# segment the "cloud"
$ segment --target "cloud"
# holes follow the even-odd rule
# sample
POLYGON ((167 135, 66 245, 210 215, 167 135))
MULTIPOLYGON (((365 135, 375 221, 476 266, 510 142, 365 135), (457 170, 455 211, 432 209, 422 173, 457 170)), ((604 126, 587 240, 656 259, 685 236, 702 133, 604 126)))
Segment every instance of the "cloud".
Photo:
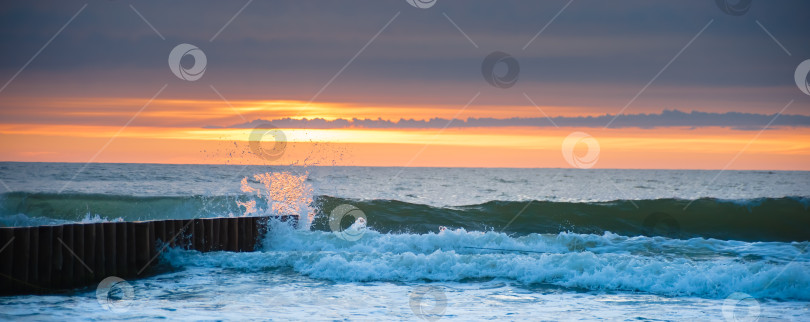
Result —
MULTIPOLYGON (((212 72, 206 77, 209 82, 217 69, 225 80, 259 69, 267 83, 278 82, 280 76, 318 74, 316 82, 328 79, 398 12, 402 13, 369 46, 351 67, 351 74, 385 78, 389 81, 410 80, 433 82, 480 82, 477 71, 484 56, 497 49, 511 54, 521 62, 521 80, 541 81, 645 83, 711 19, 715 23, 692 44, 656 84, 782 85, 791 83, 780 75, 795 67, 795 62, 785 58, 780 48, 748 18, 728 17, 711 1, 691 3, 634 1, 574 2, 529 45, 529 40, 561 9, 565 2, 504 2, 500 1, 440 2, 428 10, 415 10, 403 1, 358 1, 353 3, 313 1, 254 2, 223 29, 224 24, 239 10, 242 4, 210 1, 137 2, 132 4, 167 40, 163 40, 124 2, 92 2, 27 69, 66 73, 98 69, 121 68, 116 78, 131 78, 127 70, 165 69, 168 53, 178 43, 192 43, 208 54, 212 72), (480 48, 475 48, 444 16, 450 17, 480 48), (209 41, 221 29, 215 41, 209 41)), ((27 1, 0 4, 0 46, 7 49, 0 53, 0 69, 10 77, 80 8, 81 2, 59 2, 50 7, 27 1)), ((796 57, 810 54, 807 39, 810 23, 801 13, 810 10, 808 2, 797 1, 755 6, 746 17, 757 17, 796 57)))
MULTIPOLYGON (((232 125, 226 127, 208 126, 204 128, 254 128, 269 123, 278 128, 321 129, 365 128, 370 129, 437 129, 446 128, 503 127, 603 127, 611 121, 615 115, 606 114, 601 116, 534 118, 469 118, 465 120, 434 118, 427 120, 401 119, 396 121, 380 119, 344 119, 326 120, 321 118, 309 119, 297 119, 285 118, 269 120, 256 119, 250 122, 232 125)), ((721 127, 739 130, 760 130, 772 120, 770 127, 810 127, 810 116, 800 115, 775 115, 733 112, 713 113, 694 111, 688 113, 677 110, 665 110, 657 114, 624 114, 615 118, 610 128, 639 128, 648 129, 666 127, 721 127)))
POLYGON ((743 17, 732 17, 722 12, 713 1, 574 1, 560 13, 567 1, 439 1, 431 9, 415 9, 404 1, 359 0, 351 2, 306 0, 288 1, 253 1, 236 17, 245 2, 183 0, 154 2, 93 1, 52 42, 48 42, 86 2, 68 0, 44 3, 36 1, 7 1, 0 4, 0 73, 0 81, 5 82, 26 66, 4 91, 2 96, 90 96, 115 94, 124 97, 150 97, 164 82, 170 85, 161 97, 217 99, 208 86, 213 84, 227 99, 283 99, 309 101, 317 96, 317 101, 412 105, 462 104, 480 90, 479 103, 494 105, 527 104, 520 92, 526 92, 542 105, 605 107, 599 112, 614 113, 645 88, 628 112, 652 112, 648 105, 721 112, 730 110, 769 113, 770 103, 796 99, 793 111, 810 107, 804 95, 796 89, 792 76, 797 64, 810 56, 810 20, 805 17, 810 8, 809 1, 783 1, 755 4, 743 17), (204 78, 190 84, 173 76, 166 61, 171 50, 181 42, 196 45, 207 55, 208 63, 204 78), (494 51, 504 51, 520 62, 519 81, 506 91, 488 86, 481 74, 482 59, 494 51), (47 43, 39 56, 27 63, 47 43), (703 33, 695 35, 712 20, 703 33))

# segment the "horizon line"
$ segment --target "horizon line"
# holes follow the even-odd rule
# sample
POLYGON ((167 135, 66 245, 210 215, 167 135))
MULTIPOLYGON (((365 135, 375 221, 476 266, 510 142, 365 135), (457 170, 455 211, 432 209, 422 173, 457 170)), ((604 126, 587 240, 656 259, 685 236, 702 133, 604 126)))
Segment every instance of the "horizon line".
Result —
POLYGON ((63 164, 98 164, 121 165, 165 165, 188 166, 256 166, 279 167, 320 167, 324 168, 328 167, 381 168, 412 168, 417 169, 421 168, 450 169, 523 169, 527 170, 554 169, 565 170, 565 169, 586 171, 597 170, 649 170, 656 171, 660 170, 669 171, 748 171, 771 172, 810 172, 810 170, 749 169, 694 168, 597 168, 583 169, 572 167, 568 168, 552 167, 481 167, 459 166, 401 166, 357 165, 289 165, 278 164, 274 165, 262 164, 237 164, 215 163, 177 163, 143 162, 139 163, 131 162, 86 162, 52 161, 8 161, 0 160, 0 163, 40 163, 63 164))

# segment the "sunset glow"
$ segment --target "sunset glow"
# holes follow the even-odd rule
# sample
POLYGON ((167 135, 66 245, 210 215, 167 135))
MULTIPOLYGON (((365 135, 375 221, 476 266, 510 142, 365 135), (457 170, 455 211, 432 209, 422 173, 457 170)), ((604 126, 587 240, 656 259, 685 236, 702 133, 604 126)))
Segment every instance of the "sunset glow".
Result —
MULTIPOLYGON (((4 39, 15 52, 0 67, 0 75, 6 80, 0 93, 0 161, 291 164, 315 163, 333 165, 462 167, 569 167, 560 150, 564 139, 576 131, 588 134, 600 145, 596 168, 734 169, 810 170, 810 100, 793 81, 794 71, 804 55, 800 33, 776 29, 783 43, 775 44, 759 28, 728 35, 741 20, 710 20, 693 26, 673 28, 657 25, 630 29, 623 21, 610 24, 578 23, 540 37, 534 18, 522 17, 521 33, 476 26, 481 20, 452 22, 441 14, 427 26, 412 18, 392 18, 391 30, 382 20, 355 25, 343 18, 326 14, 322 23, 347 24, 347 31, 324 33, 324 26, 309 26, 293 32, 280 16, 275 28, 254 29, 251 25, 267 22, 257 17, 247 18, 223 36, 207 34, 222 27, 206 20, 206 27, 178 24, 159 10, 137 14, 127 6, 118 15, 128 23, 108 25, 108 11, 90 6, 81 16, 114 29, 108 32, 79 25, 65 29, 64 40, 45 47, 40 55, 31 43, 17 43, 23 36, 4 39), (248 143, 256 125, 269 121, 282 132, 289 145, 281 158, 269 161, 258 158, 248 143), (169 54, 182 43, 207 57, 204 62, 185 54, 174 58, 169 54), (113 47, 86 41, 93 31, 104 35, 113 47), (609 38, 582 31, 585 24, 594 30, 610 26, 609 38), (506 55, 513 65, 501 61, 485 63, 494 52, 506 55), (204 74, 182 75, 200 62, 204 74), (515 78, 499 85, 509 68, 515 78), (159 21, 152 25, 143 22, 149 14, 159 21), (564 125, 564 118, 576 119, 577 124, 564 125), (470 34, 457 33, 466 24, 470 34), (655 29, 655 38, 641 31, 655 29), (479 123, 458 125, 472 119, 479 123)), ((24 36, 45 43, 58 26, 24 36)), ((64 3, 64 13, 76 10, 64 3)))
MULTIPOLYGON (((604 129, 501 127, 491 128, 404 129, 282 129, 290 146, 284 157, 269 164, 297 163, 307 159, 319 164, 367 166, 437 166, 514 167, 568 167, 559 152, 563 138, 575 130, 585 131, 597 139, 601 148, 601 156, 595 168, 673 168, 716 169, 728 166, 732 169, 810 169, 810 130, 788 128, 770 129, 758 135, 759 131, 715 128, 604 129), (342 151, 348 152, 338 159, 334 156, 342 151), (741 150, 739 160, 729 164, 741 150)), ((0 131, 5 139, 0 142, 6 161, 81 162, 211 163, 248 164, 268 164, 253 154, 247 144, 252 128, 210 128, 182 126, 191 123, 221 126, 238 123, 230 106, 214 101, 155 100, 129 127, 93 123, 124 123, 131 115, 131 105, 139 103, 134 99, 105 99, 77 100, 63 99, 64 107, 55 100, 37 103, 49 110, 49 116, 58 115, 55 124, 32 123, 0 124, 0 131), (90 121, 86 124, 58 124, 59 120, 70 123, 71 116, 90 121), (193 107, 195 114, 183 110, 193 107)), ((300 118, 322 117, 326 119, 347 118, 364 109, 366 118, 391 117, 395 114, 371 114, 384 109, 369 107, 349 107, 345 104, 320 103, 305 107, 300 118)), ((231 105, 244 116, 291 117, 295 108, 305 106, 305 102, 274 102, 238 102, 231 105)), ((12 117, 35 119, 39 113, 25 110, 16 112, 12 117)), ((399 109, 412 111, 415 119, 420 111, 437 111, 429 108, 399 109)), ((537 117, 526 112, 525 117, 537 117)))

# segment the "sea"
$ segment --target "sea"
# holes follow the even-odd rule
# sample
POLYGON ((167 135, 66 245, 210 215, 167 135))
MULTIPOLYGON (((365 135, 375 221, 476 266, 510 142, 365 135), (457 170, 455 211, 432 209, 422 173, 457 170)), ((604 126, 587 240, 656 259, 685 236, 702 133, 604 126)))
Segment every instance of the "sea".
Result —
POLYGON ((717 321, 810 321, 810 172, 788 171, 563 169, 443 168, 41 163, 0 162, 0 226, 30 226, 85 222, 279 215, 299 215, 298 222, 272 222, 258 252, 207 252, 168 248, 160 257, 154 272, 146 277, 51 294, 0 297, 0 320, 380 320, 597 320, 652 321, 710 320, 717 321))

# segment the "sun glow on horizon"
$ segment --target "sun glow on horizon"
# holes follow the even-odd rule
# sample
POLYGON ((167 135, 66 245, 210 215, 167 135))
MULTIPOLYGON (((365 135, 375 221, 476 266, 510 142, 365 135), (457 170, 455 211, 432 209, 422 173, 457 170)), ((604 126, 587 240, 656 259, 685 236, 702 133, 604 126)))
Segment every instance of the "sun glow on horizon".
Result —
MULTIPOLYGON (((276 164, 293 163, 319 155, 320 159, 335 151, 318 150, 328 146, 339 146, 348 152, 346 158, 331 161, 336 165, 415 166, 564 167, 560 154, 561 141, 572 132, 584 130, 575 128, 541 128, 505 127, 501 128, 394 129, 280 129, 290 144, 286 156, 276 164), (420 150, 428 151, 421 157, 420 150)), ((113 142, 95 162, 122 162, 131 161, 155 163, 216 163, 261 164, 265 163, 251 155, 247 142, 253 129, 216 129, 132 126, 128 127, 24 124, 2 124, 0 128, 5 161, 22 161, 85 162, 109 142, 113 142), (218 150, 228 156, 200 156, 218 150)), ((663 129, 583 129, 599 141, 601 148, 601 161, 596 167, 631 168, 687 168, 704 169, 721 168, 739 152, 745 151, 743 159, 771 161, 758 163, 742 162, 729 168, 749 168, 754 164, 763 169, 795 169, 810 170, 810 130, 774 129, 765 132, 752 143, 758 132, 711 128, 692 129, 667 128, 663 129)))
MULTIPOLYGON (((1 102, 0 147, 4 161, 196 163, 266 164, 252 155, 247 143, 253 129, 229 127, 261 119, 380 119, 396 121, 403 119, 428 120, 434 118, 456 119, 525 117, 562 116, 555 107, 515 106, 500 107, 490 106, 410 106, 402 105, 382 106, 329 102, 309 102, 293 100, 221 100, 156 99, 151 102, 136 98, 30 98, 12 97, 1 102)), ((559 152, 563 139, 574 131, 586 132, 597 140, 601 148, 600 160, 595 167, 632 168, 674 168, 712 169, 723 168, 737 153, 745 152, 728 168, 795 169, 810 170, 810 128, 770 128, 757 137, 758 132, 715 127, 690 128, 670 127, 649 129, 633 128, 477 127, 416 129, 394 128, 367 128, 353 126, 349 128, 321 129, 281 129, 290 145, 284 157, 273 164, 296 163, 317 158, 336 165, 403 166, 558 167, 567 167, 559 152), (338 157, 329 154, 339 150, 338 157)))

